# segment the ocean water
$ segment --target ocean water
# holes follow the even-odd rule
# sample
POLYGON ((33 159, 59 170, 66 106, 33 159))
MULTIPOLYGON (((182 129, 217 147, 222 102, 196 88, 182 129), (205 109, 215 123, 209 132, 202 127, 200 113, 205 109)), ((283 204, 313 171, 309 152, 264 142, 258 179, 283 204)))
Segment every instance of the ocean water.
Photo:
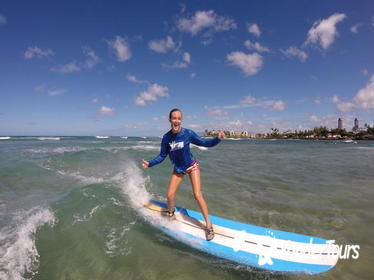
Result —
MULTIPOLYGON (((159 153, 160 138, 121 138, 97 139, 93 137, 62 137, 52 140, 34 137, 14 137, 0 141, 0 279, 199 279, 374 279, 374 142, 349 143, 328 141, 266 140, 225 140, 215 147, 207 149, 192 147, 192 152, 200 162, 202 175, 202 189, 211 214, 247 223, 336 240, 338 244, 360 245, 359 259, 342 259, 331 271, 317 276, 276 274, 247 267, 200 252, 167 236, 139 212, 140 206, 151 197, 164 200, 167 185, 172 168, 168 159, 161 164, 146 170, 140 168, 141 159, 150 159, 159 153)), ((187 208, 199 210, 192 194, 189 179, 185 178, 177 194, 176 203, 187 208)))

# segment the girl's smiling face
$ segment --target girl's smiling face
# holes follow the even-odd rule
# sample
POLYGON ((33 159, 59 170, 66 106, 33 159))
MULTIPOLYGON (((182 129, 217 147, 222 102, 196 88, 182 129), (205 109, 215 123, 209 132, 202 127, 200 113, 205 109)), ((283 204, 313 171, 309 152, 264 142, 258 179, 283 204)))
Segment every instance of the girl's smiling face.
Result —
POLYGON ((169 120, 173 133, 178 133, 181 129, 182 118, 182 114, 181 111, 177 111, 179 110, 172 112, 171 116, 169 120))

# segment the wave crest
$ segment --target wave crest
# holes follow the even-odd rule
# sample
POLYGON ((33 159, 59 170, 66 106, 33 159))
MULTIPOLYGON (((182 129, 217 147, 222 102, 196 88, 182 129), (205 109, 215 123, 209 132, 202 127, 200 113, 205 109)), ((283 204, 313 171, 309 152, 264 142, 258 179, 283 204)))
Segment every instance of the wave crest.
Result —
POLYGON ((4 228, 0 233, 0 279, 7 280, 19 280, 24 279, 23 275, 26 273, 33 273, 36 269, 38 265, 39 255, 35 243, 35 235, 38 228, 47 224, 52 227, 55 223, 56 219, 52 211, 45 208, 37 207, 30 210, 18 214, 15 218, 17 226, 4 228))

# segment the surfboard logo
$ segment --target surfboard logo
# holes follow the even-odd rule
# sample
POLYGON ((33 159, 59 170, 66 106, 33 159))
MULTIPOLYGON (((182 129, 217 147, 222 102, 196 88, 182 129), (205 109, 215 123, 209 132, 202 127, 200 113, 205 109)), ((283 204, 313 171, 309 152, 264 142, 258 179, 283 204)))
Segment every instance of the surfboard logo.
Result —
POLYGON ((183 141, 181 142, 176 142, 174 141, 170 143, 169 144, 171 148, 171 151, 175 151, 183 148, 184 147, 184 143, 183 141))

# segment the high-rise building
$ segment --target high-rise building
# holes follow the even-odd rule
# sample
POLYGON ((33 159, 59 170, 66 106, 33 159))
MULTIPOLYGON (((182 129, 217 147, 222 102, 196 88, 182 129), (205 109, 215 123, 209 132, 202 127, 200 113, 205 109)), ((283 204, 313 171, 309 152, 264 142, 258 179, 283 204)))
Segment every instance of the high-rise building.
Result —
POLYGON ((357 118, 355 118, 354 123, 354 127, 353 125, 352 131, 354 131, 354 132, 359 130, 359 122, 357 118))
POLYGON ((338 121, 338 129, 343 129, 343 122, 342 118, 339 118, 338 121))

